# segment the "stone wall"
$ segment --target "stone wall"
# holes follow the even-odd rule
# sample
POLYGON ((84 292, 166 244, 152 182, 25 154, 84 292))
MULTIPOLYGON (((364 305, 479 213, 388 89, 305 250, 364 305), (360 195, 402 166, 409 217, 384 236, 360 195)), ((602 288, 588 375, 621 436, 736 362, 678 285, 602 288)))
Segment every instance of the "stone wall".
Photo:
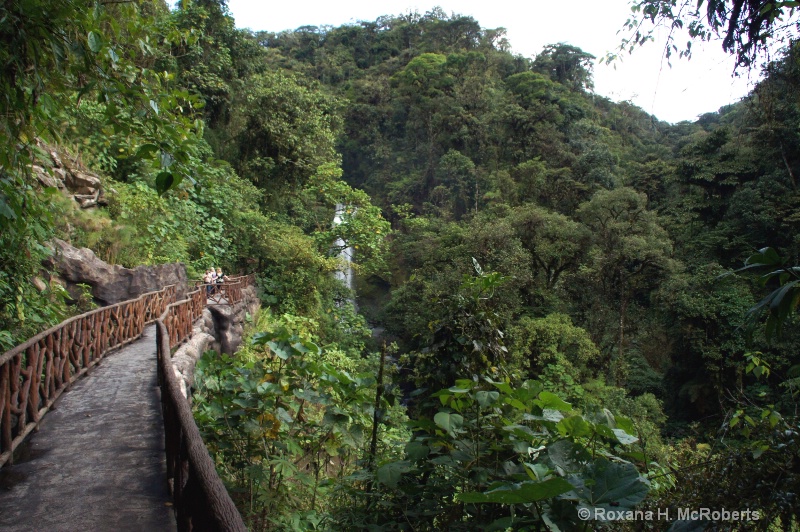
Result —
POLYGON ((247 287, 242 292, 243 300, 234 306, 226 305, 212 305, 204 309, 202 318, 195 323, 191 337, 177 349, 172 358, 174 370, 181 383, 181 390, 184 396, 189 398, 191 389, 194 383, 194 370, 197 362, 204 352, 210 349, 227 354, 233 354, 241 343, 245 319, 247 314, 254 316, 260 306, 255 287, 247 287))

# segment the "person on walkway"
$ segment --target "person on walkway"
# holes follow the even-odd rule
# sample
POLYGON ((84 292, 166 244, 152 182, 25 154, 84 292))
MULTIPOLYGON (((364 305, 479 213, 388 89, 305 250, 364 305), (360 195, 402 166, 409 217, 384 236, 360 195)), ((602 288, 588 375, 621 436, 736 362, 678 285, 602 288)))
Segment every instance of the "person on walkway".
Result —
MULTIPOLYGON (((228 276, 224 275, 221 269, 222 268, 217 268, 216 271, 216 282, 218 285, 222 285, 223 283, 228 281, 228 276)), ((223 287, 221 286, 217 286, 216 290, 221 293, 223 292, 223 287)))
POLYGON ((210 270, 211 274, 211 278, 210 282, 212 286, 211 287, 211 293, 214 294, 218 292, 218 288, 216 287, 217 281, 217 275, 216 270, 213 266, 210 270))
POLYGON ((213 268, 208 268, 203 278, 203 282, 206 286, 207 297, 211 296, 213 288, 213 280, 212 276, 213 268))

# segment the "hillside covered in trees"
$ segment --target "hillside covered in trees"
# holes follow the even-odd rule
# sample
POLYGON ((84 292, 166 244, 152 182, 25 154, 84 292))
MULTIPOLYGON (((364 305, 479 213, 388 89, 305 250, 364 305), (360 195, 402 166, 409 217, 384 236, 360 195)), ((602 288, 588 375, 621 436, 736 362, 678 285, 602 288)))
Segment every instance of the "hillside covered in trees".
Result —
POLYGON ((195 278, 207 267, 256 274, 265 311, 253 318, 249 343, 232 357, 208 353, 198 367, 194 411, 219 470, 252 530, 511 530, 669 529, 679 522, 606 520, 607 513, 670 508, 756 510, 758 519, 718 521, 716 530, 791 529, 798 526, 800 471, 796 396, 800 367, 797 321, 800 206, 796 175, 800 170, 800 47, 787 46, 748 98, 689 123, 667 124, 629 103, 611 101, 592 92, 592 56, 569 44, 550 44, 532 59, 513 54, 502 29, 488 29, 472 18, 436 10, 335 27, 305 27, 275 34, 237 30, 223 0, 184 0, 172 11, 160 0, 80 6, 68 0, 33 0, 0 6, 2 85, 0 141, 0 345, 5 350, 80 309, 43 267, 53 236, 90 248, 107 262, 131 266, 181 261, 195 278), (51 150, 102 175, 106 205, 87 209, 35 177, 36 166, 53 174, 51 150), (333 274, 342 267, 337 239, 354 248, 355 290, 350 293, 333 274), (336 205, 344 205, 341 225, 332 224, 336 205))

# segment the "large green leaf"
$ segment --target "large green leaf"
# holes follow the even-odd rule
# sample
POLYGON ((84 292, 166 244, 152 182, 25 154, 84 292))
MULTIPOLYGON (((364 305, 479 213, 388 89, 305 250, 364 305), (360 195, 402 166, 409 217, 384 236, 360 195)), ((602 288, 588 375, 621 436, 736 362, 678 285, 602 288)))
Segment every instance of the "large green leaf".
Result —
POLYGON ((555 394, 543 390, 539 395, 535 403, 542 408, 548 408, 564 412, 568 412, 572 410, 572 406, 563 400, 555 394))
POLYGON ((444 412, 439 412, 434 417, 434 423, 451 435, 455 435, 458 430, 463 426, 464 417, 458 414, 444 412))
POLYGON ((17 218, 16 213, 11 209, 3 196, 0 196, 0 215, 8 219, 13 220, 17 218))
POLYGON ((430 447, 418 441, 411 441, 405 446, 405 451, 409 459, 414 460, 422 460, 428 457, 430 453, 430 447))
POLYGON ((406 461, 400 461, 398 462, 392 462, 379 467, 376 473, 379 482, 395 489, 403 473, 410 471, 410 463, 406 461))
POLYGON ((562 435, 569 436, 574 438, 579 437, 588 436, 591 432, 589 424, 584 420, 582 416, 572 416, 558 421, 557 428, 562 435))
POLYGON ((273 340, 275 335, 271 333, 265 332, 260 332, 254 334, 251 340, 252 345, 264 345, 273 340))
POLYGON ((277 356, 283 360, 288 360, 292 356, 292 352, 291 347, 286 345, 285 342, 281 342, 269 341, 267 344, 272 352, 277 356))
POLYGON ((162 194, 169 190, 174 184, 174 177, 172 173, 168 171, 163 171, 156 176, 155 185, 156 183, 156 189, 159 194, 162 194))
POLYGON ((633 464, 612 462, 604 458, 597 458, 588 468, 577 474, 570 475, 568 479, 571 484, 575 486, 574 495, 579 500, 581 505, 590 508, 604 508, 608 510, 625 510, 633 508, 644 499, 649 490, 649 481, 640 475, 633 464))
POLYGON ((547 447, 547 455, 554 466, 567 473, 580 471, 586 467, 591 460, 591 455, 586 448, 567 439, 557 441, 547 447))
POLYGON ((101 50, 102 46, 102 37, 97 33, 93 31, 89 31, 87 38, 87 43, 89 48, 93 53, 97 53, 101 50))
POLYGON ((499 397, 499 392, 495 391, 478 391, 475 395, 475 399, 482 408, 486 408, 498 401, 499 397))
POLYGON ((154 144, 150 143, 140 145, 136 153, 136 157, 141 158, 149 158, 159 151, 159 147, 154 144))
POLYGON ((627 445, 634 443, 639 440, 637 437, 627 433, 625 430, 619 429, 611 429, 620 443, 627 445))
POLYGON ((773 247, 765 247, 760 250, 746 259, 745 266, 754 265, 764 266, 763 265, 773 266, 782 265, 782 259, 773 247))

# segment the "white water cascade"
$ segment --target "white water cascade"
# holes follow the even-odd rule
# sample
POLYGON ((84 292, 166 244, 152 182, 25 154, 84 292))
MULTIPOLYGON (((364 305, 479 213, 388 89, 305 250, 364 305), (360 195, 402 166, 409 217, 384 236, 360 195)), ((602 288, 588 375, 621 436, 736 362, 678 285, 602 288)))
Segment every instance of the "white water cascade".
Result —
MULTIPOLYGON (((339 256, 341 263, 340 269, 335 272, 336 278, 342 281, 346 288, 351 291, 354 290, 352 261, 353 255, 353 248, 342 239, 338 237, 334 244, 335 248, 340 249, 339 256)), ((347 207, 342 204, 336 204, 335 213, 333 221, 334 226, 340 225, 346 212, 347 207)), ((356 306, 355 299, 350 300, 354 306, 356 306)))

